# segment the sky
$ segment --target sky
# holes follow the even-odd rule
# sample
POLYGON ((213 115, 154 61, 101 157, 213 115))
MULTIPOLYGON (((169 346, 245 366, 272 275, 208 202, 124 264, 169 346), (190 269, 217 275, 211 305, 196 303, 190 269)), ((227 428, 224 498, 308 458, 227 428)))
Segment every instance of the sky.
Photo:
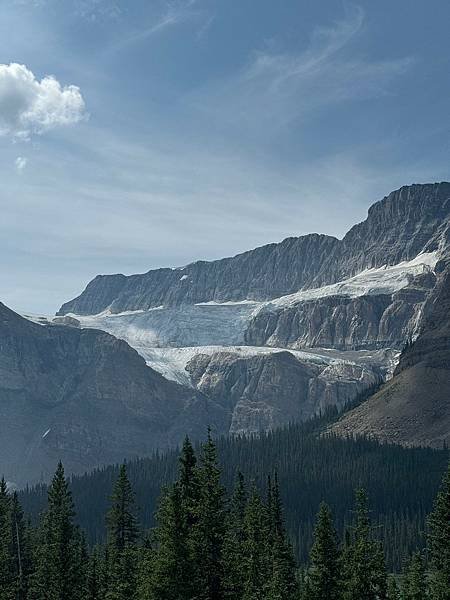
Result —
POLYGON ((449 180, 450 8, 449 1, 367 0, 356 3, 337 0, 11 0, 0 0, 0 301, 19 311, 52 314, 66 301, 79 294, 94 275, 121 272, 129 274, 165 266, 180 266, 196 260, 220 258, 290 236, 316 232, 342 237, 353 224, 364 219, 371 204, 404 184, 449 180))

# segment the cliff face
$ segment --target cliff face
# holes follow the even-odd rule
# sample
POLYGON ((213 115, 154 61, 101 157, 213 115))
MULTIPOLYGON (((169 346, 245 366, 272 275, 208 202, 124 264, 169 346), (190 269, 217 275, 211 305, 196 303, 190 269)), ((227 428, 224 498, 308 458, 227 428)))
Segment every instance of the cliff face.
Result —
POLYGON ((439 282, 423 308, 424 315, 421 331, 417 339, 412 344, 408 344, 401 356, 392 380, 385 384, 380 391, 367 401, 344 416, 332 429, 339 434, 361 434, 373 436, 407 445, 428 445, 441 446, 443 442, 450 443, 450 259, 444 259, 435 267, 439 282))
POLYGON ((86 329, 81 330, 59 326, 44 326, 31 323, 0 304, 0 436, 2 447, 0 455, 0 472, 13 481, 19 483, 41 477, 46 478, 52 473, 58 460, 63 459, 69 472, 79 472, 103 464, 121 460, 125 457, 147 454, 155 449, 177 443, 189 429, 194 437, 203 436, 205 424, 210 418, 212 424, 223 421, 222 415, 200 394, 166 379, 146 365, 144 360, 124 342, 102 332, 86 329))
POLYGON ((157 269, 144 274, 126 277, 122 275, 99 276, 89 283, 85 291, 77 298, 63 305, 58 314, 75 313, 80 315, 97 314, 108 308, 113 312, 144 309, 160 306, 173 306, 212 301, 266 300, 295 292, 300 289, 314 288, 341 280, 369 268, 398 263, 415 257, 421 252, 430 252, 449 242, 450 183, 407 186, 393 193, 371 207, 366 220, 352 228, 342 240, 327 236, 314 234, 296 238, 289 238, 278 244, 271 244, 233 257, 211 262, 197 262, 180 269, 157 269))
POLYGON ((343 406, 361 392, 377 384, 379 377, 375 371, 366 366, 335 361, 301 361, 288 352, 279 352, 270 354, 244 357, 228 352, 219 352, 212 355, 197 355, 189 362, 186 368, 190 374, 193 382, 199 390, 216 403, 223 407, 229 413, 229 433, 234 434, 243 434, 267 430, 292 422, 307 420, 330 406, 343 406))
POLYGON ((61 458, 68 472, 80 473, 101 465, 120 461, 126 458, 151 454, 154 450, 176 445, 188 434, 194 439, 203 438, 209 425, 218 434, 255 431, 310 417, 329 404, 341 405, 380 379, 385 360, 382 356, 374 367, 367 361, 352 357, 346 363, 325 356, 321 358, 286 352, 241 353, 239 349, 205 354, 193 352, 184 370, 183 385, 164 377, 146 364, 145 360, 124 341, 99 330, 67 325, 30 322, 0 304, 0 435, 2 447, 0 455, 0 472, 17 484, 49 478, 61 458))
POLYGON ((346 296, 327 296, 297 303, 293 306, 274 308, 269 305, 267 309, 259 311, 250 321, 245 332, 245 341, 249 344, 292 348, 317 347, 334 348, 342 350, 384 348, 388 347, 402 349, 406 340, 414 334, 424 303, 434 286, 436 279, 434 274, 430 272, 413 278, 408 286, 390 294, 363 295, 353 298, 346 296))

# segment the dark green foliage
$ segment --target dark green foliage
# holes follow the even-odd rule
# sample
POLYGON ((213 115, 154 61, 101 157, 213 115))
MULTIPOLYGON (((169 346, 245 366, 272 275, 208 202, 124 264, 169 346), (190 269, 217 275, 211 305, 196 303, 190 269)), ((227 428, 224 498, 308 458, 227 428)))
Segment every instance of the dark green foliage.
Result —
POLYGON ((82 546, 82 540, 79 532, 74 525, 73 520, 75 514, 72 499, 64 473, 63 467, 60 462, 48 492, 48 507, 37 533, 37 541, 34 558, 35 570, 31 578, 31 599, 36 600, 78 600, 82 597, 85 582, 82 546))
POLYGON ((437 495, 432 512, 428 521, 429 532, 428 537, 429 563, 430 569, 430 597, 434 600, 450 600, 450 463, 443 479, 442 486, 437 495))
POLYGON ((202 447, 198 475, 200 487, 200 492, 195 512, 196 520, 192 528, 192 543, 196 583, 196 599, 201 600, 219 600, 223 597, 222 590, 223 568, 222 557, 222 548, 225 531, 225 490, 221 483, 221 472, 218 464, 216 447, 212 439, 209 430, 207 440, 202 447))
POLYGON ((134 513, 134 493, 128 478, 125 465, 120 465, 118 478, 114 486, 111 498, 111 506, 107 516, 107 544, 108 548, 107 561, 107 580, 105 600, 132 600, 136 597, 137 579, 137 566, 138 556, 135 543, 138 536, 138 530, 136 517, 134 513))
POLYGON ((145 562, 145 568, 141 576, 141 589, 146 592, 148 598, 166 600, 187 600, 192 597, 191 593, 196 575, 192 570, 190 542, 186 525, 186 515, 184 511, 181 492, 179 484, 175 483, 162 499, 157 518, 158 526, 154 534, 155 548, 154 552, 147 551, 148 558, 145 562))
POLYGON ((386 572, 381 544, 373 539, 373 529, 370 522, 367 496, 364 490, 358 490, 356 495, 355 520, 350 538, 350 543, 345 547, 342 558, 342 600, 383 600, 387 595, 386 572))
POLYGON ((339 575, 340 573, 338 540, 333 522, 330 508, 324 503, 322 503, 318 513, 314 534, 314 542, 311 550, 310 559, 310 565, 305 586, 307 591, 306 596, 311 600, 322 600, 325 596, 330 600, 339 600, 340 596, 339 575))
POLYGON ((10 520, 11 528, 11 564, 13 580, 14 596, 15 600, 25 600, 27 597, 29 578, 32 572, 32 563, 31 550, 32 544, 30 528, 25 523, 22 509, 19 502, 17 493, 14 492, 11 499, 11 516, 10 520))
POLYGON ((143 556, 140 567, 140 580, 139 587, 142 598, 155 600, 159 599, 188 600, 194 596, 194 590, 197 584, 199 577, 193 558, 194 551, 192 536, 192 529, 198 522, 200 491, 199 475, 195 453, 190 441, 186 437, 179 461, 179 479, 164 494, 157 513, 157 522, 158 526, 153 534, 154 550, 149 547, 144 549, 143 556))
POLYGON ((261 600, 265 598, 268 591, 269 585, 270 570, 269 519, 266 508, 263 504, 257 490, 253 488, 245 510, 244 521, 243 568, 243 600, 261 600))
POLYGON ((269 478, 268 487, 268 504, 267 508, 269 523, 269 540, 271 567, 269 577, 269 582, 267 600, 296 600, 298 597, 298 587, 296 577, 296 565, 291 544, 288 540, 284 524, 282 506, 277 473, 275 473, 275 478, 273 486, 269 478))
POLYGON ((227 517, 223 548, 222 552, 224 568, 223 567, 224 577, 223 581, 224 597, 228 600, 241 600, 244 589, 244 545, 245 541, 244 520, 247 502, 247 492, 244 481, 243 475, 239 471, 237 478, 233 494, 230 503, 227 517))
POLYGON ((387 582, 387 594, 388 600, 401 600, 400 591, 396 580, 394 576, 389 576, 387 582))
MULTIPOLYGON (((308 567, 297 567, 285 522, 283 505, 290 494, 282 496, 277 473, 266 482, 266 498, 261 495, 259 471, 255 471, 257 483, 247 492, 244 475, 239 472, 229 502, 217 458, 216 446, 209 433, 207 441, 200 449, 200 461, 188 439, 184 443, 179 464, 178 479, 167 488, 160 501, 156 528, 140 537, 134 505, 134 493, 125 466, 120 467, 113 488, 107 519, 106 543, 89 550, 82 534, 74 523, 74 505, 61 463, 48 490, 48 505, 35 532, 25 523, 17 494, 9 495, 5 481, 0 482, 0 600, 301 600, 450 600, 448 582, 449 497, 450 475, 446 475, 430 516, 426 565, 421 554, 414 554, 401 575, 386 577, 384 543, 388 529, 372 522, 369 514, 367 495, 363 490, 358 490, 353 517, 344 529, 343 543, 340 547, 329 506, 321 504, 316 520, 308 567), (397 578, 403 583, 401 596, 396 582, 397 578)), ((303 496, 297 496, 297 503, 303 509, 303 496)), ((389 534, 399 530, 394 522, 389 534)), ((406 453, 410 458, 422 455, 406 453)), ((441 456, 438 452, 427 456, 441 456)))
MULTIPOLYGON (((426 516, 431 511, 432 503, 448 461, 448 451, 381 445, 374 440, 321 437, 316 433, 329 419, 323 418, 305 424, 295 425, 255 437, 218 440, 217 448, 223 469, 222 482, 229 491, 233 489, 237 471, 242 471, 248 482, 253 480, 262 495, 265 491, 267 474, 277 470, 282 494, 287 529, 292 540, 297 560, 306 563, 312 542, 315 517, 320 501, 325 501, 332 509, 338 534, 342 536, 349 519, 349 511, 355 488, 364 487, 371 500, 373 522, 381 526, 385 542, 385 555, 389 570, 399 571, 403 567, 404 558, 425 544, 423 537, 426 516)), ((88 475, 74 478, 71 484, 80 524, 86 531, 89 543, 93 545, 105 542, 104 515, 108 508, 111 489, 118 475, 118 467, 109 467, 88 475)), ((155 525, 154 517, 161 489, 174 481, 178 471, 178 452, 171 451, 165 454, 128 463, 127 469, 140 509, 140 519, 144 529, 155 525)), ((46 488, 39 487, 21 494, 20 498, 26 514, 31 514, 35 521, 46 505, 46 488)))
POLYGON ((7 600, 14 597, 14 588, 13 565, 10 551, 12 542, 11 507, 11 499, 8 493, 6 481, 3 477, 0 482, 0 584, 1 598, 7 600))
POLYGON ((98 546, 93 548, 88 560, 86 579, 86 600, 103 600, 107 591, 107 561, 104 549, 98 546))
POLYGON ((110 547, 120 551, 133 544, 138 536, 138 530, 136 517, 134 513, 134 493, 128 478, 125 464, 119 467, 119 474, 116 482, 114 486, 111 498, 111 506, 108 512, 107 519, 108 543, 110 547))
POLYGON ((412 557, 405 570, 402 583, 402 600, 424 600, 427 596, 427 587, 424 562, 422 556, 417 552, 412 557))

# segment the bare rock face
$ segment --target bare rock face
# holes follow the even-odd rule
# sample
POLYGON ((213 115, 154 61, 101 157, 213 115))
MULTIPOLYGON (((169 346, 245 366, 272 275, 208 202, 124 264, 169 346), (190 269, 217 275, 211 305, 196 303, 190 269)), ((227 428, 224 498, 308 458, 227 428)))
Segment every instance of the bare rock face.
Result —
POLYGON ((0 437, 2 449, 0 456, 0 473, 15 483, 45 479, 53 472, 58 460, 63 460, 69 472, 79 472, 129 457, 146 455, 157 449, 177 444, 188 431, 194 438, 203 436, 207 422, 219 429, 225 420, 222 409, 194 390, 169 381, 148 367, 138 353, 121 340, 100 331, 30 323, 0 303, 0 437))
POLYGON ((343 296, 329 296, 303 302, 293 306, 276 309, 272 307, 259 311, 249 324, 245 333, 245 342, 251 345, 266 345, 276 347, 297 348, 314 347, 335 348, 340 350, 386 348, 403 348, 406 340, 413 335, 424 303, 435 284, 436 278, 432 272, 416 276, 408 286, 390 295, 365 295, 354 298, 343 296))
POLYGON ((294 238, 289 238, 278 244, 270 244, 233 257, 211 262, 200 261, 179 269, 159 269, 143 274, 126 277, 122 275, 97 276, 80 296, 62 306, 58 314, 76 313, 80 315, 97 314, 108 308, 115 313, 130 310, 148 309, 162 305, 173 306, 211 301, 266 300, 306 289, 329 284, 354 275, 367 268, 397 263, 413 258, 423 251, 431 252, 450 242, 450 183, 404 186, 372 206, 365 221, 353 227, 342 240, 328 236, 315 234, 294 238))
POLYGON ((238 356, 232 353, 220 352, 211 355, 197 355, 188 364, 186 368, 198 390, 229 413, 228 421, 229 433, 238 434, 268 430, 281 425, 308 419, 331 406, 343 406, 361 393, 379 382, 381 376, 374 370, 366 366, 332 361, 301 361, 288 352, 282 352, 253 356, 238 356))
POLYGON ((387 441, 400 443, 406 445, 430 445, 440 447, 445 442, 450 444, 450 259, 446 259, 437 264, 438 284, 423 308, 424 315, 422 328, 417 340, 407 345, 402 354, 392 380, 386 383, 381 390, 365 402, 345 415, 331 430, 341 435, 356 434, 373 436, 387 441))

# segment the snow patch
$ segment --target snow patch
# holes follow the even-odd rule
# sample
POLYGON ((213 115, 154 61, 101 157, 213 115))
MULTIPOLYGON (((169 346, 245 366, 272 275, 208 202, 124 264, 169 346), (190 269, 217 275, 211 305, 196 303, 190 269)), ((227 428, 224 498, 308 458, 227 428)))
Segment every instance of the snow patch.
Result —
POLYGON ((428 253, 422 253, 410 261, 404 261, 395 265, 385 265, 381 267, 367 269, 352 277, 339 282, 318 288, 303 290, 264 303, 264 307, 269 309, 287 307, 309 300, 332 296, 343 296, 352 298, 369 295, 392 294, 409 285, 413 278, 423 273, 432 272, 438 260, 438 251, 428 253))

